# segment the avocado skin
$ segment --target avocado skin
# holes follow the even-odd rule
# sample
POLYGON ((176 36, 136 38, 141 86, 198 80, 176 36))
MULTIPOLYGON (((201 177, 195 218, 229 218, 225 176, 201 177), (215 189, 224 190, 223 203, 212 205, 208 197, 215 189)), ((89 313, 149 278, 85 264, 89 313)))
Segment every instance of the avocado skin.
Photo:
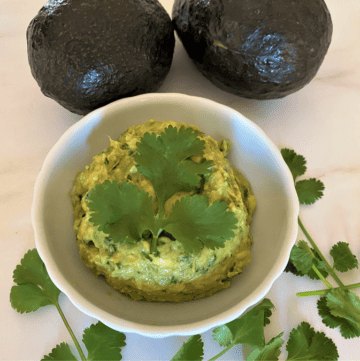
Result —
POLYGON ((43 94, 53 99, 71 112, 84 115, 95 109, 118 99, 155 91, 161 86, 170 69, 173 57, 175 41, 173 28, 170 17, 157 0, 51 0, 41 8, 29 25, 27 31, 27 41, 28 59, 32 74, 40 87, 43 94))
POLYGON ((272 99, 284 97, 301 89, 314 78, 324 59, 331 41, 333 27, 329 11, 324 0, 175 0, 172 13, 173 25, 188 54, 202 74, 219 88, 242 97, 256 99, 272 99))

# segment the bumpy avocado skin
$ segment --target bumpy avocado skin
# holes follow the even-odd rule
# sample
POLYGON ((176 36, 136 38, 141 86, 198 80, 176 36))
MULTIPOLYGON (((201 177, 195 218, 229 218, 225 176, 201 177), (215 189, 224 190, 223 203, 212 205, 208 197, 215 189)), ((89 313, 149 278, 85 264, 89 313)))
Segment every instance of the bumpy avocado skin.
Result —
POLYGON ((43 94, 53 99, 70 111, 82 115, 117 99, 155 91, 160 87, 168 73, 172 62, 175 42, 174 32, 170 17, 157 0, 49 0, 29 24, 27 31, 27 39, 28 59, 32 74, 40 87, 43 94))
POLYGON ((198 69, 212 82, 221 89, 245 98, 262 99, 271 99, 284 97, 301 89, 314 78, 324 59, 331 41, 333 27, 329 11, 324 0, 175 0, 172 15, 174 27, 186 50, 198 69))

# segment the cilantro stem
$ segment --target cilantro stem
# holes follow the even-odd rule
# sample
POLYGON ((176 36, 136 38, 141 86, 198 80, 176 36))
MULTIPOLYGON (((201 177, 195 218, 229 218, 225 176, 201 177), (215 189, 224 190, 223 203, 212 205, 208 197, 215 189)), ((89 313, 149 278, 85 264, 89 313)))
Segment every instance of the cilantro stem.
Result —
POLYGON ((340 279, 338 277, 323 255, 320 250, 317 246, 314 241, 309 234, 302 223, 299 216, 298 221, 299 225, 301 229, 314 249, 321 259, 326 265, 326 271, 333 277, 340 287, 341 288, 345 287, 344 286, 344 285, 340 279))
POLYGON ((319 277, 329 289, 333 289, 332 285, 328 282, 325 278, 317 268, 316 266, 312 265, 312 268, 319 277))
POLYGON ((86 361, 86 358, 71 328, 65 317, 64 313, 62 311, 58 302, 55 303, 56 307, 66 327, 72 338, 78 352, 80 356, 82 361, 86 361))
MULTIPOLYGON (((321 289, 323 290, 310 291, 302 292, 298 292, 296 295, 296 296, 301 297, 313 296, 324 295, 331 291, 331 289, 321 289)), ((333 290, 336 290, 341 289, 346 290, 358 288, 360 287, 360 283, 358 283, 349 285, 343 287, 333 288, 333 290)))
POLYGON ((153 236, 153 238, 151 244, 150 250, 150 254, 154 254, 157 250, 157 244, 159 236, 163 230, 164 229, 160 228, 156 236, 153 236))
POLYGON ((213 361, 219 358, 220 357, 233 347, 236 343, 233 341, 232 343, 219 353, 207 361, 213 361))

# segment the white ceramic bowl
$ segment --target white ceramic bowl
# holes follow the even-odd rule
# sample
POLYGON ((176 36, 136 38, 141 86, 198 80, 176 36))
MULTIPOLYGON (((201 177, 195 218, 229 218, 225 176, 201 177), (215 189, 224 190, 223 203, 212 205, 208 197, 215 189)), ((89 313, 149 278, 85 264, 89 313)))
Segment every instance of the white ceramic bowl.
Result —
POLYGON ((291 174, 277 148, 259 127, 231 108, 206 99, 178 94, 147 94, 117 101, 94 111, 69 128, 51 150, 46 158, 36 182, 32 210, 32 218, 37 248, 51 278, 58 288, 66 294, 76 307, 114 329, 124 332, 133 332, 152 337, 160 337, 201 333, 239 317, 246 309, 262 299, 286 266, 291 249, 296 239, 299 205, 291 174), (146 122, 150 118, 158 120, 171 120, 196 125, 203 131, 217 140, 228 138, 233 145, 228 157, 232 164, 245 175, 250 182, 257 201, 257 207, 250 230, 254 240, 252 248, 252 262, 242 273, 233 280, 230 287, 210 297, 178 304, 141 302, 130 300, 116 292, 102 280, 96 277, 81 261, 73 228, 72 206, 68 193, 76 174, 93 161, 92 157, 109 146, 109 137, 116 140, 129 126, 146 122))

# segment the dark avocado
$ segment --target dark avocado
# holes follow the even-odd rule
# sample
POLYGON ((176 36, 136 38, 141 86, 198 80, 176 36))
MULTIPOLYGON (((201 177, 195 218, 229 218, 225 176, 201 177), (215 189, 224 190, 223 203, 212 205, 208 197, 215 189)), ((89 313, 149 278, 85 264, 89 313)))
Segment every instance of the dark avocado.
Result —
POLYGON ((28 58, 32 74, 44 94, 53 99, 70 111, 82 115, 117 99, 155 91, 160 87, 168 73, 172 62, 175 41, 173 28, 170 17, 160 3, 156 0, 49 0, 29 24, 27 31, 27 40, 28 58))
POLYGON ((323 0, 175 0, 172 14, 174 27, 186 50, 198 69, 212 82, 221 89, 243 97, 257 99, 270 99, 283 97, 299 90, 313 79, 323 61, 331 41, 332 25, 330 14, 323 0))

